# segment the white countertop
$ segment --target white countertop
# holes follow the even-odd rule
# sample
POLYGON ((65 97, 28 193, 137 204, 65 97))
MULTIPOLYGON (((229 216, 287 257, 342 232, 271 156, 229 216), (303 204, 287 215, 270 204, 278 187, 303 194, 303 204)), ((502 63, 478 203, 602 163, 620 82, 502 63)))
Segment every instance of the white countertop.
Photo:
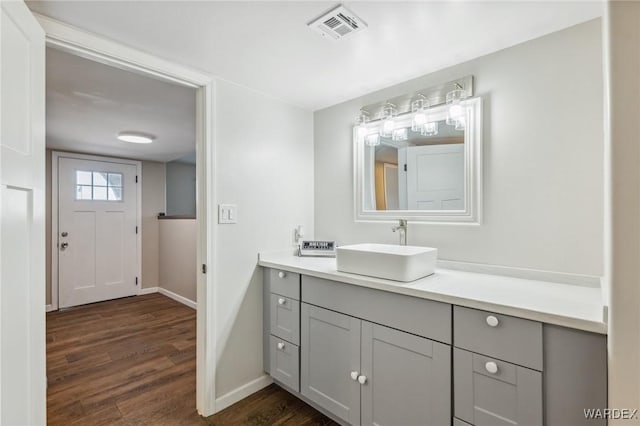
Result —
POLYGON ((259 254, 259 265, 355 285, 474 308, 602 334, 607 334, 607 325, 604 321, 606 309, 603 303, 601 288, 526 279, 447 269, 437 269, 433 275, 411 282, 405 283, 336 271, 336 258, 302 257, 295 256, 290 252, 268 252, 259 254))

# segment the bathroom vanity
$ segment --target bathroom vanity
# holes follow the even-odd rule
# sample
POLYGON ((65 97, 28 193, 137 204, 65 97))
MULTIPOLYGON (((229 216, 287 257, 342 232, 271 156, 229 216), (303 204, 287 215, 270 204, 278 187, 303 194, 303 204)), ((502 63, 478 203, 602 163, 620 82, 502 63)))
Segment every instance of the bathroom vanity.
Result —
POLYGON ((259 264, 264 267, 264 368, 278 384, 342 424, 491 426, 512 425, 603 425, 603 420, 585 420, 584 409, 607 407, 606 325, 603 320, 603 307, 599 288, 460 271, 437 269, 434 275, 409 283, 402 283, 335 271, 335 259, 301 258, 288 253, 260 254, 259 264))

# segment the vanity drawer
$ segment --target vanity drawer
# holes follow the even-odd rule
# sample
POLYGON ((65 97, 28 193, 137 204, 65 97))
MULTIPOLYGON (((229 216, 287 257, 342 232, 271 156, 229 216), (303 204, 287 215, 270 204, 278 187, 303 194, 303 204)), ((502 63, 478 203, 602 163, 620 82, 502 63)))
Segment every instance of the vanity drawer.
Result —
POLYGON ((542 373, 534 370, 489 357, 454 348, 454 397, 455 417, 475 426, 511 426, 515 425, 534 426, 542 426, 543 422, 542 395, 542 373))
POLYGON ((312 277, 304 275, 302 279, 302 301, 309 304, 314 305, 403 331, 451 345, 451 305, 446 303, 438 302, 339 282, 312 277))
POLYGON ((543 367, 543 355, 542 324, 538 322, 459 306, 454 306, 454 345, 457 347, 542 371, 543 367))
POLYGON ((299 347, 275 336, 270 336, 270 375, 275 379, 292 390, 299 392, 299 347))
POLYGON ((300 276, 299 274, 277 269, 270 269, 268 275, 269 283, 271 292, 298 300, 300 300, 300 276))
POLYGON ((270 333, 293 344, 299 345, 300 325, 300 302, 291 298, 275 294, 270 294, 270 333))

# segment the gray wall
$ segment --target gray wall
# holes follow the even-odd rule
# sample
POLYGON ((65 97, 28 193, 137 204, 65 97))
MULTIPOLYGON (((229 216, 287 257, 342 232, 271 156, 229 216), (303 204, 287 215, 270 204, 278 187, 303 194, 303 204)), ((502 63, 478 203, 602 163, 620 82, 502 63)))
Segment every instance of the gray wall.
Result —
POLYGON ((141 184, 142 208, 141 226, 142 234, 142 288, 156 287, 161 285, 159 273, 160 262, 159 255, 160 233, 158 221, 157 217, 158 213, 165 211, 165 164, 160 162, 142 161, 142 168, 141 184))
POLYGON ((196 213, 196 165, 175 161, 166 163, 166 215, 186 215, 195 217, 196 213))
POLYGON ((391 232, 388 223, 354 223, 352 128, 359 107, 470 74, 474 75, 477 95, 482 96, 484 108, 484 222, 481 226, 409 224, 409 244, 436 246, 442 259, 601 276, 603 271, 603 103, 601 21, 595 20, 464 63, 316 112, 314 116, 315 206, 315 236, 320 239, 336 240, 340 243, 373 242, 397 243, 397 235, 391 232))

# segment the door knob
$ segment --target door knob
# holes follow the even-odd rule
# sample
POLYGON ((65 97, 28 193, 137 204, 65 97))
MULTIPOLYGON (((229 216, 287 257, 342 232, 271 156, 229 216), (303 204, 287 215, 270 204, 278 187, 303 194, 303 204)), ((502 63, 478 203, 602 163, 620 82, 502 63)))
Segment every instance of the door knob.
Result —
POLYGON ((358 382, 362 385, 366 384, 367 380, 367 377, 363 375, 360 375, 358 378, 358 382))
POLYGON ((69 244, 66 242, 64 242, 60 244, 61 249, 63 250, 67 248, 69 244))
POLYGON ((355 381, 359 380, 358 379, 359 373, 356 371, 352 371, 350 374, 351 379, 355 381))

